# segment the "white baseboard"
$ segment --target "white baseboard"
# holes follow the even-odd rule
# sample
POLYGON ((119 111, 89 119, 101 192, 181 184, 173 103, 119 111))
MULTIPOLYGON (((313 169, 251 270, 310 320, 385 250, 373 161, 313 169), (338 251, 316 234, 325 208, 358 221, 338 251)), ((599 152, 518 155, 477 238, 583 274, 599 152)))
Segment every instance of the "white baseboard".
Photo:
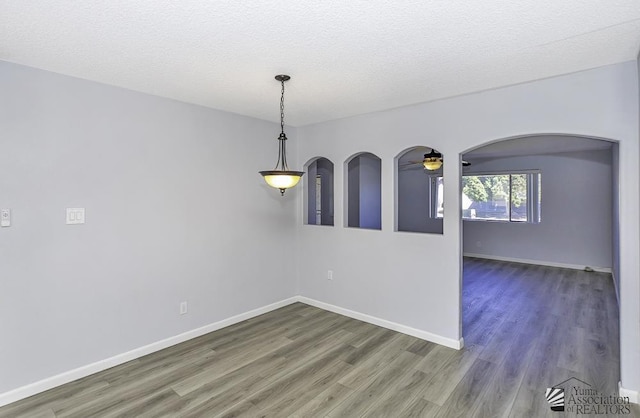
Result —
POLYGON ((464 339, 456 340, 382 319, 301 296, 297 296, 246 312, 208 325, 131 350, 106 359, 102 360, 35 382, 4 393, 0 394, 0 407, 79 379, 186 341, 240 322, 288 305, 296 302, 300 302, 399 332, 455 349, 462 349, 464 345, 464 339))
POLYGON ((627 397, 629 398, 629 402, 637 404, 640 403, 640 400, 638 391, 629 390, 622 387, 622 382, 619 382, 618 386, 619 390, 619 396, 623 397, 627 397))
MULTIPOLYGON (((465 252, 462 256, 466 257, 479 258, 500 261, 513 262, 517 263, 538 265, 571 269, 580 270, 584 270, 585 266, 583 265, 579 265, 555 262, 507 257, 483 254, 469 253, 465 252)), ((598 267, 590 266, 595 272, 612 273, 612 269, 609 267, 598 267)))
POLYGON ((395 331, 409 335, 455 349, 462 349, 464 345, 463 338, 456 340, 393 322, 372 316, 319 301, 302 296, 298 296, 297 299, 300 302, 352 318, 395 331))
POLYGON ((131 350, 127 352, 47 378, 7 392, 0 394, 0 407, 73 381, 124 363, 183 342, 246 320, 285 306, 297 302, 299 298, 293 297, 272 304, 249 311, 211 324, 131 350))

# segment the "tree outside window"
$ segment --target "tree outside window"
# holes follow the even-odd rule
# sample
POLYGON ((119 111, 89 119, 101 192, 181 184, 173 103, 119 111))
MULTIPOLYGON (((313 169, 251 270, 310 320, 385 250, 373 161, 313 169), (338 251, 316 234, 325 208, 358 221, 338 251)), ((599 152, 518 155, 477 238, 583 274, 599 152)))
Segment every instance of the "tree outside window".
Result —
POLYGON ((498 174, 496 175, 479 175, 463 176, 462 182, 463 200, 463 218, 468 219, 525 222, 529 220, 528 198, 529 192, 529 174, 498 174))

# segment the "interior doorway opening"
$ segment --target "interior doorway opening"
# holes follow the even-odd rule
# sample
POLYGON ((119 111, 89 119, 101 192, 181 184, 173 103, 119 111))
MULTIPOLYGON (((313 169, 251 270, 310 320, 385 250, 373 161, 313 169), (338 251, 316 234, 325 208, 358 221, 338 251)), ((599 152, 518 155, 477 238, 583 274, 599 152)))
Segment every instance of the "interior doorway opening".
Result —
POLYGON ((460 154, 472 166, 462 174, 461 185, 462 242, 461 324, 465 347, 481 346, 481 358, 499 360, 500 355, 514 350, 533 364, 543 364, 545 369, 536 374, 540 387, 562 381, 562 377, 581 376, 605 393, 615 393, 620 376, 619 324, 618 311, 619 226, 618 143, 607 140, 573 135, 537 135, 496 141, 460 154))

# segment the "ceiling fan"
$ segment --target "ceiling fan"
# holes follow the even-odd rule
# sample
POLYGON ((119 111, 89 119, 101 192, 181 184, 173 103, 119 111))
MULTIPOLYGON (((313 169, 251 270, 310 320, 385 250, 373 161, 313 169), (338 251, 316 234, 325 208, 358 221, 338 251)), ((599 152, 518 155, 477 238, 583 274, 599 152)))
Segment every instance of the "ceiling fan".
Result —
MULTIPOLYGON (((442 154, 434 149, 430 149, 432 150, 428 153, 424 154, 424 159, 421 161, 409 161, 406 163, 401 165, 401 167, 407 167, 419 164, 423 166, 425 170, 434 171, 440 169, 443 163, 443 158, 442 154)), ((462 160, 461 162, 463 167, 467 167, 471 165, 468 161, 462 160)))

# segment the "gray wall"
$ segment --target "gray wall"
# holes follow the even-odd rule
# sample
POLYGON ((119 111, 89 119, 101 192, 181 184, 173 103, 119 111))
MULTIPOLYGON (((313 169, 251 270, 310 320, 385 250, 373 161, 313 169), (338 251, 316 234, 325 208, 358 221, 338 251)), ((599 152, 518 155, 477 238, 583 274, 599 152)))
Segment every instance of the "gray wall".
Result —
POLYGON ((398 229, 400 231, 432 233, 443 234, 443 220, 430 217, 430 177, 421 166, 419 169, 407 169, 398 171, 398 199, 397 203, 398 229))
MULTIPOLYGON (((281 245, 289 245, 295 235, 296 205, 301 189, 288 190, 284 197, 264 183, 257 170, 271 168, 276 161, 278 125, 16 65, 0 62, 0 207, 13 209, 13 227, 0 229, 0 393, 200 327, 292 296, 295 290, 295 270, 289 258, 282 258, 281 245), (85 207, 87 224, 67 226, 64 220, 66 207, 85 207), (189 301, 189 314, 179 315, 179 302, 189 301)), ((291 158, 295 158, 296 130, 288 130, 291 158)))
MULTIPOLYGON (((299 159, 306 161, 321 154, 334 161, 343 161, 358 152, 367 150, 382 158, 382 231, 375 232, 354 228, 316 228, 304 225, 301 217, 298 234, 299 290, 304 296, 423 331, 424 337, 454 345, 461 337, 460 279, 462 250, 460 168, 457 164, 443 164, 445 181, 444 234, 411 234, 394 232, 394 159, 401 152, 421 143, 427 138, 430 145, 452 158, 493 141, 528 135, 551 134, 582 135, 613 139, 620 141, 620 251, 621 375, 623 387, 640 390, 640 260, 640 219, 638 215, 640 159, 638 88, 638 62, 634 61, 462 96, 306 126, 299 129, 299 159), (327 270, 333 270, 333 280, 327 280, 327 270)), ((336 225, 343 224, 345 172, 338 170, 336 176, 336 225)))
POLYGON ((605 150, 551 155, 503 158, 474 163, 464 174, 497 172, 515 170, 540 169, 542 174, 542 220, 540 224, 475 221, 463 221, 464 252, 494 256, 585 266, 610 268, 612 264, 611 256, 612 252, 612 179, 611 150, 605 150))

